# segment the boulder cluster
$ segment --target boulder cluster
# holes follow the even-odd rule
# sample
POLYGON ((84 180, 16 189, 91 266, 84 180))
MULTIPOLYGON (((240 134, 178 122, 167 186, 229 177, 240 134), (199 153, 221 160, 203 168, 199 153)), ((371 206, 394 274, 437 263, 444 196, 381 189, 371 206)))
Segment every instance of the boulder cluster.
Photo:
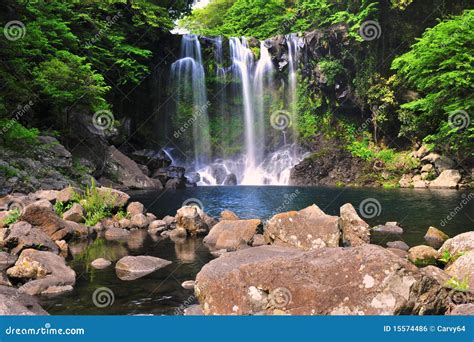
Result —
POLYGON ((426 146, 422 146, 416 151, 411 154, 412 157, 418 159, 420 162, 420 167, 415 169, 410 173, 403 175, 399 182, 400 187, 405 188, 451 188, 453 189, 466 186, 462 181, 463 177, 457 168, 455 161, 445 156, 429 151, 426 146))
MULTIPOLYGON (((134 234, 148 235, 155 240, 168 238, 175 242, 178 253, 184 258, 192 258, 193 253, 182 246, 201 237, 215 259, 204 266, 194 279, 182 283, 183 290, 193 289, 200 305, 186 308, 185 314, 232 314, 245 315, 268 314, 306 315, 417 314, 464 314, 473 312, 474 266, 474 232, 467 232, 451 238, 435 227, 429 227, 425 235, 426 245, 409 246, 399 238, 404 229, 396 221, 370 228, 350 203, 343 205, 338 216, 328 215, 314 204, 301 210, 279 213, 265 221, 260 219, 242 219, 230 210, 223 211, 218 218, 213 218, 196 206, 182 206, 175 215, 160 219, 147 211, 142 203, 130 201, 129 195, 117 190, 101 187, 96 190, 111 210, 110 215, 92 226, 86 224, 87 210, 76 199, 82 190, 69 187, 62 190, 39 191, 29 194, 12 194, 0 199, 0 309, 0 314, 47 314, 35 301, 37 296, 56 296, 72 291, 76 281, 76 273, 67 263, 74 253, 71 243, 74 239, 93 239, 98 237, 110 240, 124 240, 132 249, 134 234), (370 243, 377 236, 384 236, 387 248, 370 243), (59 215, 55 209, 58 202, 68 208, 59 215)), ((123 254, 115 259, 99 258, 90 262, 90 266, 99 270, 114 266, 117 278, 125 282, 130 282, 167 267, 171 262, 157 257, 144 255, 130 256, 123 254)), ((197 248, 191 242, 188 248, 197 248)))

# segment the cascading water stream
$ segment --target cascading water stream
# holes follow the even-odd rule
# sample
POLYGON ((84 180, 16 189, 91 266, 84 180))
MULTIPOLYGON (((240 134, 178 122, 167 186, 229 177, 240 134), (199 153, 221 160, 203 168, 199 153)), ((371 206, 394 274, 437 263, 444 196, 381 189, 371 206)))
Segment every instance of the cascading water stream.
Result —
MULTIPOLYGON (((254 169, 257 164, 255 133, 255 124, 254 107, 251 84, 251 74, 253 66, 253 53, 248 47, 246 39, 230 38, 230 50, 232 62, 232 68, 234 76, 241 81, 242 92, 244 111, 244 126, 245 131, 244 135, 245 147, 245 169, 254 169)), ((245 184, 245 177, 242 183, 245 184)))
POLYGON ((286 36, 286 39, 288 51, 288 100, 290 112, 293 124, 292 141, 294 143, 298 142, 297 141, 296 123, 298 119, 297 114, 297 71, 298 67, 299 45, 299 39, 297 34, 291 34, 286 36))
MULTIPOLYGON (((271 56, 265 42, 263 40, 260 44, 260 58, 255 68, 254 83, 255 112, 256 118, 255 129, 258 142, 256 148, 256 159, 259 164, 263 161, 265 142, 265 122, 266 124, 265 115, 269 110, 268 101, 268 97, 270 97, 273 85, 273 78, 274 66, 272 62, 271 56)), ((248 172, 253 172, 253 170, 248 172)))
POLYGON ((196 170, 209 163, 211 159, 211 149, 209 123, 207 108, 208 107, 204 68, 202 62, 201 48, 199 40, 197 36, 187 34, 183 36, 181 44, 181 59, 172 64, 171 69, 172 80, 175 80, 177 104, 177 113, 182 113, 187 111, 192 121, 194 146, 195 164, 196 170))
POLYGON ((290 112, 293 123, 292 127, 296 127, 297 74, 299 54, 298 38, 295 34, 287 36, 288 62, 287 75, 284 87, 276 87, 274 83, 275 69, 270 52, 271 45, 267 46, 265 41, 260 42, 260 58, 257 62, 246 38, 229 38, 230 61, 225 60, 222 38, 206 38, 206 42, 211 42, 214 50, 215 73, 213 83, 211 102, 212 127, 220 125, 218 136, 214 131, 212 136, 215 156, 211 156, 210 129, 207 107, 206 83, 201 54, 201 47, 197 36, 185 35, 182 40, 181 59, 172 64, 172 78, 178 90, 177 117, 183 117, 191 102, 193 112, 193 130, 195 159, 194 168, 201 176, 200 185, 284 185, 288 184, 291 168, 303 159, 303 152, 296 143, 296 129, 289 132, 277 130, 270 122, 271 116, 281 105, 277 104, 283 99, 284 111, 290 112), (240 135, 243 139, 243 147, 238 146, 240 135), (233 150, 238 152, 226 153, 233 150))

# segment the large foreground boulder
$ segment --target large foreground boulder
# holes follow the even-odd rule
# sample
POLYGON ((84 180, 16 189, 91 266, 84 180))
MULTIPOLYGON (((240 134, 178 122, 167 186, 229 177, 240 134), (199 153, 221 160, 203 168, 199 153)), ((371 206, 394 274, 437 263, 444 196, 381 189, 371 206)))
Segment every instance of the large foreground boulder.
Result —
POLYGON ((115 266, 117 276, 122 280, 129 281, 137 279, 145 276, 159 269, 167 266, 173 262, 169 261, 155 257, 149 256, 125 256, 118 261, 115 266))
POLYGON ((76 273, 71 268, 67 266, 63 258, 53 253, 46 251, 39 251, 32 249, 26 249, 21 254, 14 266, 7 270, 7 275, 12 278, 26 282, 19 290, 32 295, 36 295, 45 292, 51 287, 55 288, 57 287, 74 286, 76 273))
POLYGON ((474 249, 474 230, 469 232, 463 233, 445 241, 439 250, 440 254, 447 250, 453 256, 459 253, 466 252, 474 249))
POLYGON ((293 211, 277 214, 270 219, 267 223, 264 233, 265 240, 269 243, 282 246, 295 247, 305 250, 311 250, 324 247, 335 247, 339 246, 341 235, 339 225, 341 221, 339 217, 327 215, 319 208, 315 204, 299 211, 293 211))
POLYGON ((36 299, 32 296, 21 292, 17 289, 11 287, 5 286, 0 286, 0 315, 49 315, 38 303, 36 299))
POLYGON ((448 291, 444 289, 433 279, 419 271, 414 265, 379 246, 368 244, 351 248, 320 248, 307 252, 298 249, 275 246, 262 246, 225 254, 205 265, 196 277, 195 292, 205 314, 239 315, 258 314, 332 315, 431 314, 444 313, 448 304, 448 291))
POLYGON ((370 243, 370 227, 365 221, 360 218, 352 204, 348 203, 340 207, 340 215, 341 219, 342 233, 344 245, 349 246, 358 246, 363 244, 370 243))
POLYGON ((220 250, 218 249, 235 250, 249 246, 254 237, 261 222, 259 219, 251 219, 249 220, 223 220, 216 224, 205 238, 204 241, 211 249, 220 250))
POLYGON ((467 281, 469 289, 474 293, 474 250, 470 250, 472 251, 467 252, 458 258, 445 270, 449 275, 453 277, 460 282, 467 281))

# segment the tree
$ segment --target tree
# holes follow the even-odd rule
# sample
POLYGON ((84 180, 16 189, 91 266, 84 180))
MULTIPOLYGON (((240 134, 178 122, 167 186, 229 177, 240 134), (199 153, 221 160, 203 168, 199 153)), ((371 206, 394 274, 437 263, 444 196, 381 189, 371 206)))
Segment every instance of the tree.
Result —
POLYGON ((474 71, 472 67, 474 60, 472 53, 474 49, 474 10, 466 10, 463 14, 441 22, 431 29, 427 29, 417 43, 412 46, 411 50, 393 61, 392 68, 397 71, 398 84, 413 88, 418 93, 418 97, 412 101, 402 104, 399 112, 399 116, 402 123, 401 134, 408 137, 423 138, 427 141, 436 143, 439 148, 459 152, 468 150, 472 153, 474 134, 474 129, 471 122, 474 105, 474 71))

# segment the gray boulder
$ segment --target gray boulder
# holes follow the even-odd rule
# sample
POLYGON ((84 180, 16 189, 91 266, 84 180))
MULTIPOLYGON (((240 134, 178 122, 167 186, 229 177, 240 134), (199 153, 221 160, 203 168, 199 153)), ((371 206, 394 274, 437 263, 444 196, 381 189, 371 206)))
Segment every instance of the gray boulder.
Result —
POLYGON ((272 314, 309 315, 360 315, 435 314, 444 313, 449 303, 447 296, 448 292, 433 279, 421 273, 414 265, 379 246, 367 244, 350 248, 320 248, 306 252, 299 249, 274 246, 263 246, 227 253, 205 265, 196 277, 195 293, 206 315, 236 315, 272 314))
POLYGON ((129 281, 137 279, 145 276, 161 268, 163 268, 171 264, 172 262, 162 259, 150 256, 126 256, 121 259, 116 263, 115 267, 118 278, 122 280, 129 281))

